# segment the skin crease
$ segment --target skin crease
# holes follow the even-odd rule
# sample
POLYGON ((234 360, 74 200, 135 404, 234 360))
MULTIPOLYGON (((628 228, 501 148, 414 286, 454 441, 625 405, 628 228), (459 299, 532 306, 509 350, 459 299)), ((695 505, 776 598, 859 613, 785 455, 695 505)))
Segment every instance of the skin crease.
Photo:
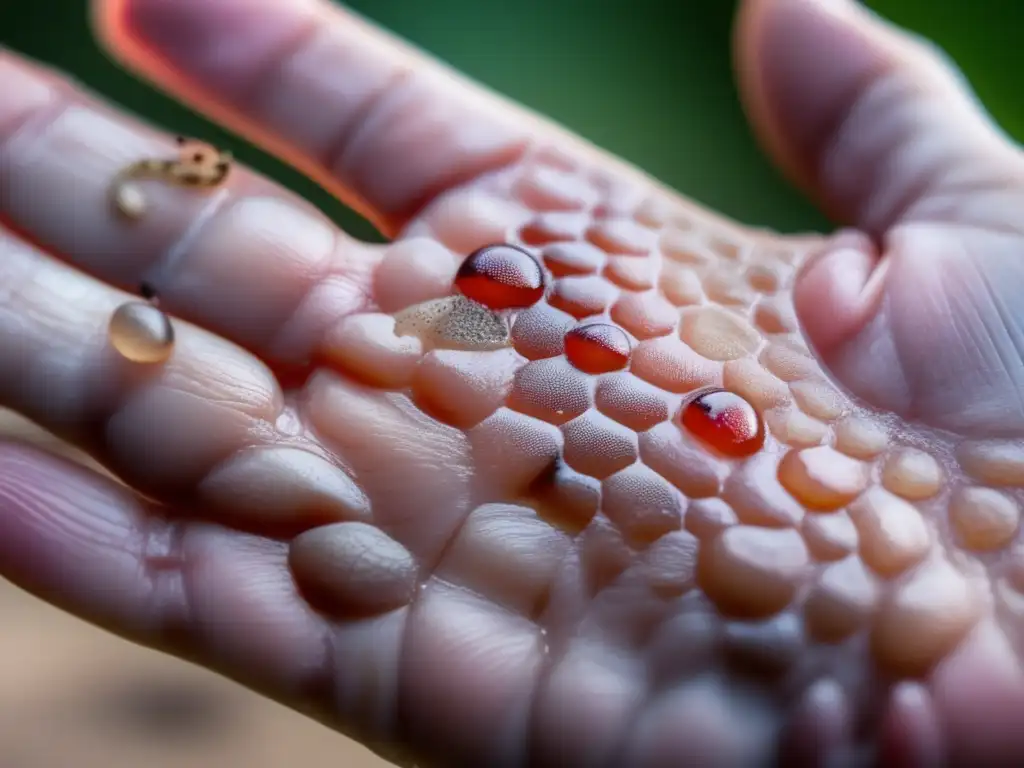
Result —
POLYGON ((0 51, 0 401, 79 447, 124 481, 15 442, 0 446, 0 573, 39 596, 120 634, 198 661, 353 735, 396 762, 421 765, 564 765, 981 764, 1024 758, 1020 620, 1024 577, 1017 546, 1024 423, 1017 254, 1024 185, 1021 156, 989 122, 936 53, 845 1, 747 0, 737 21, 737 70, 750 117, 769 154, 846 229, 826 239, 753 232, 686 201, 561 130, 467 82, 350 14, 309 0, 107 0, 94 3, 99 37, 125 64, 307 172, 396 240, 385 248, 354 242, 296 198, 240 167, 212 194, 146 183, 147 215, 126 224, 107 205, 110 181, 131 162, 173 153, 174 143, 29 61, 0 51), (490 241, 573 241, 575 277, 559 278, 512 348, 484 347, 488 315, 419 310, 412 335, 396 336, 392 313, 446 296, 461 257, 490 241), (671 418, 690 391, 722 382, 769 415, 766 449, 741 464, 691 442, 671 418), (175 353, 162 367, 133 367, 110 350, 103 333, 111 312, 148 278, 175 321, 175 353), (601 315, 632 333, 631 372, 594 383, 563 360, 558 340, 579 317, 601 315), (841 389, 825 386, 808 346, 841 389))

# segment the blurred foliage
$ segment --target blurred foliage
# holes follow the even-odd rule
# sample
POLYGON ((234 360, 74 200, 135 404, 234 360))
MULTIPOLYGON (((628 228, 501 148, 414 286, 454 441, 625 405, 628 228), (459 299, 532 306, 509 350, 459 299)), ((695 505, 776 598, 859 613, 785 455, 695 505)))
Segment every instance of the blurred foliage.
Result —
MULTIPOLYGON (((673 4, 660 0, 522 0, 509 4, 471 0, 355 0, 347 5, 495 89, 559 121, 693 197, 740 219, 787 230, 824 227, 822 218, 778 176, 759 151, 744 120, 732 82, 730 40, 735 3, 724 0, 690 0, 673 4)), ((0 0, 0 42, 67 72, 111 100, 174 132, 202 136, 231 147, 244 161, 277 178, 315 202, 355 235, 374 237, 370 227, 302 177, 248 145, 224 133, 119 69, 102 55, 91 37, 85 0, 0 0)), ((1018 98, 1018 79, 1024 57, 1017 39, 1024 20, 1024 2, 1012 0, 876 0, 866 3, 894 21, 936 41, 960 64, 987 107, 1012 135, 1024 139, 1024 103, 1018 98)))

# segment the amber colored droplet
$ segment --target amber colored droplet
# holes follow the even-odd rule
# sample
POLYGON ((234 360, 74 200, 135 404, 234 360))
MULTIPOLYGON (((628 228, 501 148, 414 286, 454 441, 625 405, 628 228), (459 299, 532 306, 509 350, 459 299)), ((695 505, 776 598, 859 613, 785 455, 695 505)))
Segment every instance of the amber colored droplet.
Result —
POLYGON ((108 329, 108 337, 113 347, 125 358, 136 363, 152 364, 164 362, 171 354, 174 344, 174 329, 169 319, 161 310, 147 302, 128 302, 118 307, 111 317, 108 329))
POLYGON ((749 456, 757 452, 763 446, 764 434, 761 419, 752 405, 735 393, 719 389, 703 392, 682 407, 681 420, 684 427, 699 439, 724 455, 737 458, 749 456))
POLYGON ((600 374, 620 370, 628 364, 631 350, 628 338, 622 330, 614 325, 602 323, 593 323, 572 328, 564 337, 564 346, 566 357, 575 368, 589 374, 600 374))
POLYGON ((538 262, 527 252, 514 246, 502 244, 486 246, 472 253, 464 260, 455 277, 455 286, 465 296, 493 310, 499 310, 530 307, 541 299, 544 293, 544 274, 538 262))

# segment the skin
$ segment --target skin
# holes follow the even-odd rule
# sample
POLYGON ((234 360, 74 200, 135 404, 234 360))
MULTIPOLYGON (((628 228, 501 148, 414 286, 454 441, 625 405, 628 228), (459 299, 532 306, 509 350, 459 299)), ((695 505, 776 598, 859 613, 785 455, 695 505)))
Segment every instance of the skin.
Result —
MULTIPOLYGON (((737 21, 737 72, 750 117, 769 154, 845 228, 828 237, 781 238, 723 221, 556 127, 468 82, 342 10, 300 0, 107 0, 93 3, 99 37, 124 64, 297 166, 370 218, 394 243, 383 248, 355 242, 298 199, 240 167, 212 194, 146 182, 147 215, 127 224, 109 208, 110 181, 130 162, 174 153, 174 139, 132 120, 36 64, 0 51, 0 401, 87 452, 105 472, 14 441, 0 446, 0 573, 37 595, 122 635, 200 662, 340 729, 397 762, 421 765, 669 765, 836 764, 980 764, 1024 758, 1024 683, 1019 662, 1016 442, 1024 436, 1019 296, 1024 163, 935 52, 844 1, 747 0, 737 21), (702 232, 752 246, 751 266, 775 269, 775 297, 801 324, 741 334, 680 323, 679 334, 699 353, 688 375, 718 382, 730 357, 735 387, 769 381, 753 394, 823 424, 822 448, 808 460, 771 421, 765 454, 780 466, 749 481, 754 497, 786 484, 776 521, 728 520, 728 512, 752 514, 721 485, 698 494, 659 476, 715 459, 725 481, 742 468, 700 447, 673 464, 654 448, 632 467, 642 478, 590 520, 554 520, 566 498, 545 504, 537 443, 513 438, 562 433, 561 459, 607 477, 616 428, 595 420, 582 433, 510 415, 515 429, 473 432, 501 403, 517 403, 513 372, 526 366, 509 348, 432 359, 438 378, 409 383, 424 340, 394 336, 389 314, 446 295, 462 255, 527 221, 555 195, 523 193, 536 166, 560 170, 574 200, 593 178, 702 232), (809 589, 825 583, 826 556, 805 557, 806 520, 819 520, 823 498, 857 524, 859 543, 839 560, 878 589, 866 625, 839 641, 824 641, 805 626, 809 589), (109 314, 150 278, 177 327, 174 356, 157 367, 127 365, 105 342, 109 314), (853 414, 889 436, 885 457, 854 463, 838 449, 841 420, 853 414), (777 341, 788 343, 803 371, 766 396, 786 375, 758 355, 777 341), (894 480, 891 457, 918 451, 894 480), (994 496, 957 506, 964 489, 994 496)), ((674 410, 691 388, 636 338, 633 365, 674 410)), ((577 380, 559 355, 524 406, 557 423, 554 397, 577 380)), ((729 246, 709 245, 712 266, 729 264, 729 246)))

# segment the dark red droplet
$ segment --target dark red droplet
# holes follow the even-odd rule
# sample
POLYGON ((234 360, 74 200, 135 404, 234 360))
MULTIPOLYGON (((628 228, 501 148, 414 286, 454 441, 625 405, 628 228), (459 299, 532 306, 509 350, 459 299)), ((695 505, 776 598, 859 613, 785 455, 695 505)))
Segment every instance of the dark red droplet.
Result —
POLYGON ((579 370, 591 374, 599 374, 620 370, 628 364, 631 350, 629 340, 624 331, 614 325, 602 323, 593 323, 572 328, 564 337, 565 354, 570 363, 579 370))
POLYGON ((469 255, 460 266, 455 278, 455 286, 465 296, 493 310, 524 308, 531 306, 544 296, 544 273, 538 262, 527 252, 514 246, 502 244, 483 247, 469 255))
POLYGON ((716 389, 701 393, 683 406, 681 414, 682 425, 697 438, 722 454, 736 458, 742 458, 756 453, 764 444, 764 432, 760 417, 751 404, 737 394, 721 389, 716 389))

